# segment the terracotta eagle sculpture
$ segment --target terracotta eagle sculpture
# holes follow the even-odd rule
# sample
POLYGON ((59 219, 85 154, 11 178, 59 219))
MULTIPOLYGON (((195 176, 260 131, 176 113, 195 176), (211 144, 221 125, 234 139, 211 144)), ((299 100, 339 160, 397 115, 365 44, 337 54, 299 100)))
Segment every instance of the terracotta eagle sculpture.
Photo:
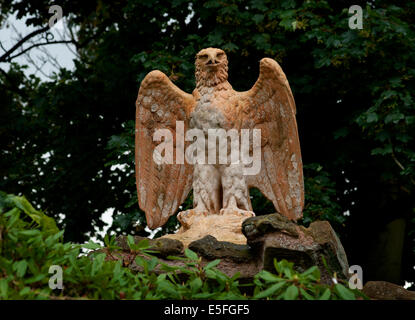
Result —
POLYGON ((301 219, 304 200, 303 171, 296 119, 296 106, 287 78, 278 63, 273 59, 265 58, 260 61, 260 72, 258 80, 249 91, 241 92, 234 91, 228 80, 228 60, 224 51, 216 48, 206 48, 196 54, 195 68, 196 86, 192 94, 186 93, 173 84, 165 74, 156 70, 149 73, 141 83, 136 104, 136 131, 135 150, 136 178, 139 206, 145 212, 148 226, 153 229, 163 225, 179 208, 193 188, 194 211, 209 214, 222 213, 228 209, 244 211, 252 211, 249 188, 256 187, 272 202, 279 213, 293 220, 301 219), (154 137, 156 130, 167 129, 176 134, 172 136, 172 147, 175 154, 180 154, 179 150, 189 145, 190 141, 183 142, 183 132, 193 128, 199 129, 206 133, 208 129, 219 128, 227 130, 260 129, 260 171, 253 175, 245 175, 243 171, 244 163, 229 163, 221 164, 177 162, 169 164, 159 164, 154 161, 153 153, 159 142, 154 137))

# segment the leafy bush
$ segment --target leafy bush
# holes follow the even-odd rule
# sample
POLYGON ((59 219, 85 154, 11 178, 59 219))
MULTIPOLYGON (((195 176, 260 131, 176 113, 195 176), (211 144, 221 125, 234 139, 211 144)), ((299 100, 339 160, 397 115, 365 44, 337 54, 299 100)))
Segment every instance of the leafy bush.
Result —
POLYGON ((82 245, 63 241, 63 231, 59 231, 54 221, 43 213, 34 209, 25 198, 0 193, 0 299, 266 299, 354 299, 363 295, 359 292, 350 290, 341 284, 331 286, 320 284, 320 273, 317 267, 313 267, 302 273, 293 270, 293 264, 283 260, 275 263, 275 274, 265 271, 258 272, 252 283, 241 284, 238 279, 239 274, 230 277, 216 268, 221 260, 215 260, 205 265, 197 254, 186 248, 184 257, 169 257, 183 262, 183 266, 170 266, 161 262, 153 255, 146 239, 136 244, 131 236, 127 238, 130 250, 128 258, 119 258, 119 248, 115 244, 115 236, 106 236, 104 247, 90 241, 82 245), (62 267, 63 289, 52 289, 48 286, 51 275, 48 269, 54 265, 62 267), (134 261, 142 271, 138 272, 131 270, 128 266, 134 261), (155 272, 156 267, 164 271, 160 275, 155 272), (92 250, 87 255, 82 249, 92 250))
POLYGON ((315 266, 311 267, 303 273, 298 273, 293 270, 293 263, 283 260, 278 262, 274 259, 274 264, 277 275, 264 270, 260 271, 254 278, 255 289, 254 294, 254 298, 259 299, 263 298, 291 300, 299 299, 312 300, 353 300, 356 298, 355 294, 362 297, 364 296, 358 291, 351 291, 341 284, 337 283, 331 286, 320 284, 320 270, 315 266))
POLYGON ((302 223, 307 226, 312 222, 318 220, 324 220, 329 221, 332 226, 336 229, 344 223, 346 219, 343 215, 341 206, 338 203, 338 195, 336 192, 336 185, 329 173, 323 169, 321 165, 315 163, 304 165, 305 202, 305 206, 304 206, 302 223))

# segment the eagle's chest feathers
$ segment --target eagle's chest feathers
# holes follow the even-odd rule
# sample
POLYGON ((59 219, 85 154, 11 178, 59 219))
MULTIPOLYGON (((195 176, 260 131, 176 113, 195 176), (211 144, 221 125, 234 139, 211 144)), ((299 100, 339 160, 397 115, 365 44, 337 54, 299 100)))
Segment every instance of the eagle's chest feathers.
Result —
POLYGON ((209 88, 203 88, 200 93, 200 99, 198 100, 195 108, 191 114, 190 123, 190 128, 197 128, 203 130, 206 134, 208 129, 214 129, 218 128, 229 129, 232 127, 232 119, 228 119, 229 109, 232 107, 229 98, 232 94, 231 90, 219 90, 216 88, 211 87, 209 88))

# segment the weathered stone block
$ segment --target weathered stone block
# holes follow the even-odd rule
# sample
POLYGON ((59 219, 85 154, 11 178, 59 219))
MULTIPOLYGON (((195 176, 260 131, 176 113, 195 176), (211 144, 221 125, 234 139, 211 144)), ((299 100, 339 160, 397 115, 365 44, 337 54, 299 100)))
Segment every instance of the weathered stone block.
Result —
POLYGON ((372 299, 379 300, 415 300, 415 292, 407 290, 400 286, 389 282, 383 281, 370 281, 365 284, 363 289, 363 293, 367 296, 372 299))
MULTIPOLYGON (((158 252, 153 254, 160 257, 166 257, 170 255, 172 256, 176 255, 180 255, 183 253, 184 249, 182 242, 172 239, 165 238, 149 239, 145 237, 137 236, 133 236, 134 240, 136 244, 145 239, 149 240, 148 241, 152 251, 156 251, 158 252)), ((129 248, 126 236, 118 236, 116 240, 116 244, 124 250, 129 250, 129 248)))
POLYGON ((331 278, 335 272, 340 279, 348 279, 348 264, 345 252, 336 234, 328 222, 324 221, 313 222, 309 228, 302 227, 282 216, 277 213, 273 214, 254 217, 244 221, 242 227, 242 231, 247 238, 248 246, 249 244, 263 262, 263 268, 267 270, 274 270, 273 261, 275 257, 278 260, 285 259, 294 263, 296 269, 300 272, 302 272, 314 265, 318 266, 321 272, 323 282, 331 283, 331 278), (328 269, 324 264, 325 259, 328 269))

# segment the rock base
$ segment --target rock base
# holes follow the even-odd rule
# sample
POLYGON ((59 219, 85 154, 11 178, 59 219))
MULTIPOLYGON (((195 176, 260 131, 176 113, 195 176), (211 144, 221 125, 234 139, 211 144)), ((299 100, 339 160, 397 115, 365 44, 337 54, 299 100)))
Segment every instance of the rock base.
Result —
POLYGON ((348 270, 349 268, 346 254, 335 232, 327 221, 317 221, 310 224, 309 228, 300 226, 281 215, 277 214, 271 214, 251 218, 244 221, 242 228, 243 233, 247 238, 247 243, 263 262, 263 268, 267 270, 274 270, 273 261, 275 257, 278 260, 285 259, 294 263, 294 265, 298 272, 303 272, 311 266, 318 266, 321 272, 321 278, 322 282, 330 284, 334 273, 336 273, 337 278, 345 280, 349 278, 348 270))
POLYGON ((376 300, 415 300, 415 292, 407 290, 400 286, 399 285, 384 281, 370 281, 365 284, 363 289, 363 293, 370 298, 376 300))

